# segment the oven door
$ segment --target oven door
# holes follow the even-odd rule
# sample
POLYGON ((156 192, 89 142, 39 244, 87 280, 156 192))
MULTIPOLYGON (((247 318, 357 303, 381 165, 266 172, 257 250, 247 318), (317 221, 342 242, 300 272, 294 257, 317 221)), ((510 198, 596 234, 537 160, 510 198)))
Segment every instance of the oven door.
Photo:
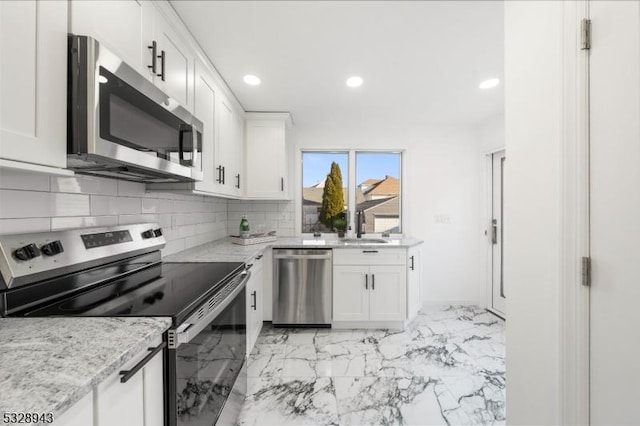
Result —
MULTIPOLYGON (((91 38, 82 36, 70 36, 69 79, 70 92, 69 167, 99 175, 97 167, 89 171, 90 164, 82 164, 80 160, 75 161, 74 155, 101 163, 129 166, 133 169, 140 168, 175 176, 179 180, 202 180, 202 123, 176 102, 156 87, 147 79, 91 38)), ((114 173, 113 169, 105 168, 101 170, 106 177, 114 173)))
POLYGON ((219 308, 207 314, 205 305, 202 321, 195 323, 186 322, 176 329, 177 348, 168 350, 169 362, 169 379, 172 383, 169 387, 169 426, 206 425, 227 422, 234 424, 246 392, 246 369, 244 365, 246 352, 246 291, 245 286, 249 275, 245 274, 238 286, 220 303, 219 308))

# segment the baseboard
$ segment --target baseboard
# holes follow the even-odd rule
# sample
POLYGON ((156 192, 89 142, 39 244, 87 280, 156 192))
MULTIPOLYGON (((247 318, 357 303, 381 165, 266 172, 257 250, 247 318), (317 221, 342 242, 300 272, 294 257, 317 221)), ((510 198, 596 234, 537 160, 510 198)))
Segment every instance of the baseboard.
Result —
POLYGON ((332 323, 332 329, 382 329, 403 330, 405 322, 403 321, 340 321, 332 323))
POLYGON ((422 307, 437 306, 451 305, 464 306, 482 306, 477 300, 463 299, 459 299, 455 300, 450 299, 448 300, 433 300, 427 301, 422 303, 422 307))

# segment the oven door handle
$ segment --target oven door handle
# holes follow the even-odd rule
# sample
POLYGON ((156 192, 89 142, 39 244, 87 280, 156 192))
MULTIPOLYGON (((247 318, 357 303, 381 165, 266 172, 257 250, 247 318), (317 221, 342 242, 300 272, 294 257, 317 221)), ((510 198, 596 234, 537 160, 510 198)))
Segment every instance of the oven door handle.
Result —
POLYGON ((246 284, 250 277, 251 273, 247 271, 243 274, 244 276, 240 284, 224 299, 222 303, 208 313, 197 322, 189 324, 186 328, 177 331, 176 335, 178 346, 183 343, 188 343, 203 330, 221 313, 229 306, 240 292, 245 288, 246 284))

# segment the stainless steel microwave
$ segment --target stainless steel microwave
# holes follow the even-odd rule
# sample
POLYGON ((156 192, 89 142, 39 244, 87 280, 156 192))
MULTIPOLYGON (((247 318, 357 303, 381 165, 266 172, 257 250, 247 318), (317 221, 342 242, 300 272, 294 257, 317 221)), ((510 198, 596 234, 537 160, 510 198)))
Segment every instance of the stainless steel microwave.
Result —
POLYGON ((68 132, 67 167, 79 173, 139 182, 156 183, 193 181, 202 180, 202 138, 203 124, 184 108, 119 58, 90 37, 69 35, 68 76, 68 132))

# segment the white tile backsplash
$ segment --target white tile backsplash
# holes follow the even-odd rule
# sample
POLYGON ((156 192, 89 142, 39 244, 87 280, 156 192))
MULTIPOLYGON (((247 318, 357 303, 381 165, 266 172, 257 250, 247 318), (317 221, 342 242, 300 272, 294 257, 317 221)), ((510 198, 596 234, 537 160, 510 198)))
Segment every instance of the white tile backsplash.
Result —
POLYGON ((117 181, 95 177, 87 176, 76 176, 72 177, 51 177, 51 192, 75 193, 107 195, 118 195, 118 190, 117 181))
POLYGON ((276 202, 272 201, 252 201, 230 200, 228 211, 228 233, 236 236, 239 232, 239 224, 243 215, 246 214, 250 224, 251 233, 263 227, 266 232, 275 230, 277 235, 281 237, 295 236, 294 221, 294 203, 291 201, 276 202))
POLYGON ((141 199, 136 197, 121 197, 113 196, 91 195, 91 215, 106 215, 129 214, 141 214, 141 199))
POLYGON ((50 218, 13 218, 11 219, 0 219, 0 234, 6 234, 34 232, 46 232, 50 230, 50 218))
POLYGON ((118 216, 86 216, 82 217, 51 217, 51 230, 58 230, 89 227, 101 227, 118 225, 118 216))
POLYGON ((0 234, 47 231, 83 227, 94 227, 145 222, 158 222, 163 228, 167 243, 162 254, 169 254, 227 236, 227 200, 215 197, 161 192, 146 192, 143 184, 77 175, 73 177, 57 177, 2 169, 0 173, 0 234))
POLYGON ((78 175, 73 177, 58 177, 7 170, 0 170, 0 233, 42 232, 74 228, 108 226, 146 222, 157 222, 163 228, 167 244, 162 254, 170 254, 232 234, 236 235, 242 214, 247 214, 253 232, 263 225, 265 231, 275 230, 278 236, 295 236, 293 215, 294 211, 293 202, 225 200, 221 198, 166 192, 146 192, 143 184, 78 175))
POLYGON ((50 189, 49 175, 37 174, 15 171, 10 172, 12 173, 0 173, 0 189, 13 189, 20 190, 43 191, 48 192, 50 189))

